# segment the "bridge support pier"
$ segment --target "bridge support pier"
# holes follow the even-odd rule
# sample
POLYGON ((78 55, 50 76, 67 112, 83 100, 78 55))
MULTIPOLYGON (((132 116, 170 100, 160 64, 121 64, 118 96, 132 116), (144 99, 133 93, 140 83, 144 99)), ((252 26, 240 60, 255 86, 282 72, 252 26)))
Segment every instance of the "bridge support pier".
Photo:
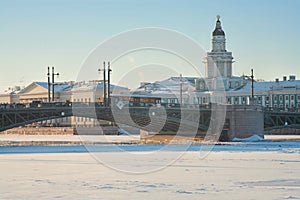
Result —
POLYGON ((226 117, 226 121, 229 123, 228 128, 229 126, 228 133, 227 132, 230 141, 234 138, 245 138, 250 137, 254 135, 259 135, 260 137, 264 137, 264 114, 261 106, 255 105, 229 105, 227 106, 226 117))
MULTIPOLYGON (((233 138, 245 138, 257 135, 263 138, 264 136, 264 114, 261 106, 253 105, 227 105, 226 110, 226 116, 224 125, 221 133, 219 139, 221 141, 232 141, 233 138)), ((161 143, 165 143, 171 141, 178 141, 182 140, 191 141, 201 141, 206 135, 206 133, 199 130, 196 136, 188 132, 178 134, 175 132, 155 132, 140 130, 140 137, 142 141, 148 142, 161 143)), ((212 140, 215 140, 219 138, 213 137, 212 140)), ((209 137, 205 139, 209 139, 209 137)))

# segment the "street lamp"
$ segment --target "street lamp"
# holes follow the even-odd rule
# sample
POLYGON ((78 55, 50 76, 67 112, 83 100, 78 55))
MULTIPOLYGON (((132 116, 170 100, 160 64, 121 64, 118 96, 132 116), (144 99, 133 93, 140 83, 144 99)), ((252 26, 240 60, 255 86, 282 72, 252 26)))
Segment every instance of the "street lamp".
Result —
POLYGON ((110 68, 110 62, 108 62, 108 106, 110 106, 111 102, 111 98, 110 94, 111 96, 110 92, 111 94, 111 90, 110 86, 111 86, 110 82, 111 82, 110 78, 110 74, 112 71, 110 68))
POLYGON ((60 73, 54 73, 54 67, 52 67, 52 100, 54 103, 55 99, 55 94, 54 96, 55 91, 54 88, 55 84, 55 80, 54 79, 56 75, 58 78, 59 74, 60 73))
POLYGON ((103 63, 103 69, 98 69, 99 73, 101 71, 103 71, 103 106, 106 106, 106 76, 105 71, 106 73, 105 64, 105 60, 103 63))
POLYGON ((182 88, 183 84, 182 79, 182 74, 180 74, 180 106, 182 106, 183 101, 182 92, 182 88))
POLYGON ((50 80, 50 68, 48 65, 48 74, 47 72, 48 80, 48 102, 52 101, 51 100, 50 93, 51 88, 50 90, 51 85, 50 80))

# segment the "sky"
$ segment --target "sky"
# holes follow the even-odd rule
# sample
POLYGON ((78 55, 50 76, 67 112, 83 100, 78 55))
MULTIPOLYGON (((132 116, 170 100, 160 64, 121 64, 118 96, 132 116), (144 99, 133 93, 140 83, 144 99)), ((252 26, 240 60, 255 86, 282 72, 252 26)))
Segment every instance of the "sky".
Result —
POLYGON ((104 41, 113 36, 128 30, 146 27, 159 27, 174 30, 186 35, 194 40, 203 47, 206 52, 211 50, 211 34, 215 25, 216 15, 220 15, 223 29, 226 34, 227 50, 232 52, 234 58, 233 71, 235 75, 249 74, 253 67, 256 79, 274 80, 283 76, 296 75, 296 79, 300 79, 300 62, 298 58, 300 54, 300 27, 298 21, 300 17, 300 0, 209 0, 205 1, 197 0, 54 0, 0 0, 0 91, 16 85, 26 86, 34 81, 47 81, 47 66, 55 66, 55 71, 61 74, 56 81, 76 80, 82 65, 86 59, 95 48, 104 41))

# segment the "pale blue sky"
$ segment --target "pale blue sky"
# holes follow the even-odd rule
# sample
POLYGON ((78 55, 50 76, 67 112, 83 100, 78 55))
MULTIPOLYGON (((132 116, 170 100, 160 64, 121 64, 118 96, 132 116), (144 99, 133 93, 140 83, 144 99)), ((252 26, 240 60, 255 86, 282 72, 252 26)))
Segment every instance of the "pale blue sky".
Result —
POLYGON ((210 50, 211 34, 215 24, 216 15, 221 15, 222 26, 226 34, 227 44, 227 49, 232 52, 235 59, 233 72, 236 76, 245 73, 249 73, 252 67, 255 71, 256 77, 271 81, 277 77, 293 74, 300 78, 300 62, 298 58, 300 54, 300 28, 298 20, 300 19, 300 0, 209 0, 205 1, 193 0, 93 0, 0 0, 0 91, 15 85, 27 85, 33 81, 47 81, 46 72, 46 66, 54 66, 61 75, 58 81, 75 80, 80 69, 81 64, 93 49, 100 43, 111 36, 130 29, 146 27, 159 27, 171 29, 181 32, 193 38, 207 50, 210 50))

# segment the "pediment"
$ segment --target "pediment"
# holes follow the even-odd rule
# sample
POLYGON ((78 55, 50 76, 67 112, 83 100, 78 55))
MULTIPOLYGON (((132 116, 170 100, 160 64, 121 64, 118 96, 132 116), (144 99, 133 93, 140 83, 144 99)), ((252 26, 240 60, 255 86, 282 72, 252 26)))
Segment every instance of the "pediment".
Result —
POLYGON ((28 86, 23 89, 23 90, 18 93, 20 94, 34 94, 47 93, 48 91, 48 89, 39 84, 38 84, 35 82, 32 83, 28 86))

